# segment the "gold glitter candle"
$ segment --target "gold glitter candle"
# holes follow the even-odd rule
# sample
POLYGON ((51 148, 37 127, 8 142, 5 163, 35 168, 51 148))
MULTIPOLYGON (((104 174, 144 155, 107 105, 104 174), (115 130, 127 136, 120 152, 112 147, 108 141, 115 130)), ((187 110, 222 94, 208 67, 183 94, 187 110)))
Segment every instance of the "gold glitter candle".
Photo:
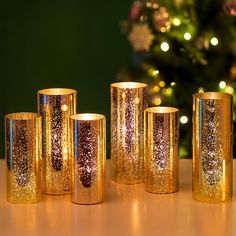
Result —
POLYGON ((179 130, 178 116, 179 110, 175 108, 171 107, 150 107, 145 110, 145 115, 144 122, 145 126, 144 130, 145 134, 144 171, 144 180, 145 190, 149 192, 156 193, 170 193, 178 191, 178 179, 179 165, 178 152, 179 130))
POLYGON ((79 204, 94 204, 99 203, 104 201, 105 181, 105 172, 106 150, 106 121, 105 116, 98 114, 78 114, 71 116, 71 126, 72 148, 72 173, 71 194, 71 198, 72 202, 79 204))
POLYGON ((233 131, 232 118, 232 95, 216 92, 209 92, 205 93, 200 93, 193 95, 193 197, 197 200, 204 202, 222 202, 231 199, 232 195, 232 135, 233 131))
POLYGON ((40 174, 41 168, 41 118, 38 114, 34 113, 23 112, 21 113, 12 113, 5 116, 5 150, 7 166, 7 198, 9 202, 14 203, 34 203, 40 200, 41 196, 41 178, 40 174))
POLYGON ((122 82, 120 83, 115 83, 111 84, 111 179, 119 183, 128 184, 135 184, 143 182, 143 167, 144 145, 144 110, 147 106, 146 96, 147 94, 147 85, 143 83, 129 82, 122 82))
POLYGON ((43 137, 42 135, 43 147, 43 157, 42 180, 43 192, 47 194, 57 195, 64 194, 70 194, 71 162, 71 157, 70 148, 71 150, 70 140, 69 117, 76 113, 77 91, 70 89, 53 88, 51 89, 46 89, 38 91, 38 112, 42 117, 42 129, 43 137))

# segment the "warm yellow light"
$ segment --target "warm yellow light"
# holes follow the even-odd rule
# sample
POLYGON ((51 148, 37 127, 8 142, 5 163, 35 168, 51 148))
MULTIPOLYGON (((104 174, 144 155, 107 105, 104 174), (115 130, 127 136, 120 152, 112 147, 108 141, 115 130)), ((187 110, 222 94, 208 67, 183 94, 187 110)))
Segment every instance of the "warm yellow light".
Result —
POLYGON ((154 76, 158 76, 159 74, 159 70, 154 70, 153 73, 154 76))
POLYGON ((160 45, 162 51, 167 52, 169 49, 169 44, 166 42, 161 43, 161 47, 160 45))
POLYGON ((175 18, 173 19, 173 23, 175 26, 179 26, 181 23, 180 19, 179 18, 175 18))
POLYGON ((157 77, 158 77, 159 73, 159 70, 153 69, 154 68, 150 68, 148 69, 148 73, 150 76, 157 77))
POLYGON ((147 7, 151 7, 152 5, 152 3, 151 2, 147 2, 146 5, 147 7))
POLYGON ((61 110, 65 112, 69 110, 69 107, 66 105, 62 105, 61 108, 61 110))
POLYGON ((189 32, 186 32, 184 35, 184 39, 186 40, 190 40, 192 36, 191 35, 189 32))
POLYGON ((164 87, 165 86, 165 82, 164 81, 160 81, 159 84, 160 87, 164 87))
POLYGON ((173 89, 169 87, 170 88, 167 88, 163 91, 166 96, 171 96, 173 92, 173 89))
POLYGON ((210 43, 214 46, 218 45, 218 39, 216 37, 212 37, 214 38, 211 38, 210 43))
POLYGON ((226 82, 225 81, 221 81, 219 84, 219 86, 221 89, 225 89, 226 87, 226 82))
POLYGON ((166 27, 162 27, 161 26, 160 31, 163 33, 167 32, 168 29, 166 27))
POLYGON ((153 87, 153 91, 155 92, 159 92, 160 91, 160 87, 157 85, 153 87))
POLYGON ((181 116, 180 119, 180 123, 185 124, 188 122, 188 117, 186 116, 181 116))
POLYGON ((203 87, 199 87, 198 90, 199 93, 203 93, 204 92, 204 88, 203 87))
POLYGON ((171 84, 170 84, 172 87, 176 85, 176 82, 171 82, 171 84))
POLYGON ((161 103, 161 99, 158 97, 153 99, 153 104, 156 105, 160 105, 161 103))
POLYGON ((234 92, 234 91, 233 87, 229 86, 226 86, 225 91, 226 93, 233 94, 234 92))

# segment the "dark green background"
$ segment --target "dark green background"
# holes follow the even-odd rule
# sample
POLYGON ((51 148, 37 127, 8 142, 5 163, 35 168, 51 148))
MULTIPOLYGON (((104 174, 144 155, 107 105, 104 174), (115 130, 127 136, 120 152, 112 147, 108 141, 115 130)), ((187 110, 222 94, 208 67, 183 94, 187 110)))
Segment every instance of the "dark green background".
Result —
POLYGON ((87 1, 74 0, 54 1, 22 1, 15 0, 11 1, 5 1, 0 4, 0 17, 1 81, 1 91, 0 95, 1 107, 0 144, 1 142, 0 156, 4 157, 4 115, 11 112, 30 111, 36 112, 36 93, 39 89, 51 87, 66 87, 78 90, 78 112, 93 112, 102 113, 106 115, 108 119, 107 128, 109 128, 109 87, 110 83, 116 80, 116 74, 122 66, 130 64, 130 58, 131 52, 125 36, 120 33, 120 21, 126 18, 130 3, 129 1, 111 1, 107 0, 97 1, 93 0, 87 1))

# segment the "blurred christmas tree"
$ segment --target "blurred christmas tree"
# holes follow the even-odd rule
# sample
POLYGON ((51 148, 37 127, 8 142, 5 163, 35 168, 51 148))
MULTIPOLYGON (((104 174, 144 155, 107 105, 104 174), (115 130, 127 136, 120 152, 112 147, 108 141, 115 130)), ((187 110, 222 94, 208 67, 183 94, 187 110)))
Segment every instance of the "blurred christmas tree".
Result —
POLYGON ((128 20, 122 23, 122 28, 132 46, 134 53, 134 64, 132 68, 122 70, 118 75, 118 80, 125 80, 142 81, 149 84, 149 106, 161 105, 174 106, 180 108, 180 157, 184 157, 191 156, 192 128, 191 122, 192 110, 192 94, 205 91, 221 91, 233 94, 234 98, 234 120, 236 117, 236 92, 234 89, 236 81, 236 0, 221 1, 217 0, 177 0, 171 1, 167 0, 151 1, 140 0, 134 2, 131 7, 128 20))

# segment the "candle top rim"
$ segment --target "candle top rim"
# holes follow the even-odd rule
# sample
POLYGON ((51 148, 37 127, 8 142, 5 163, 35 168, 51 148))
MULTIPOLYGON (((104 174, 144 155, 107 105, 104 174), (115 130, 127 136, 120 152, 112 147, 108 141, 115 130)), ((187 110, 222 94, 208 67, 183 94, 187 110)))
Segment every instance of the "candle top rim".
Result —
POLYGON ((174 107, 160 106, 156 106, 158 107, 150 107, 145 109, 145 112, 150 113, 160 113, 164 114, 173 113, 179 112, 179 109, 178 109, 174 107))
POLYGON ((111 86, 112 87, 123 89, 131 89, 144 88, 148 86, 147 84, 139 82, 115 82, 117 83, 112 83, 111 86))
POLYGON ((206 92, 202 93, 198 93, 194 94, 193 95, 194 98, 205 99, 217 99, 228 98, 226 97, 231 98, 232 96, 232 95, 227 93, 221 92, 206 92))
POLYGON ((106 118, 104 115, 96 113, 77 113, 79 114, 75 114, 71 116, 70 117, 71 120, 84 121, 91 121, 102 120, 106 118))
POLYGON ((38 94, 49 95, 70 95, 76 93, 77 93, 77 91, 73 89, 67 88, 46 88, 48 89, 43 89, 38 91, 38 94))
POLYGON ((6 115, 5 114, 5 119, 18 120, 33 120, 38 118, 42 118, 41 117, 39 114, 32 112, 18 112, 14 113, 10 113, 6 115))

